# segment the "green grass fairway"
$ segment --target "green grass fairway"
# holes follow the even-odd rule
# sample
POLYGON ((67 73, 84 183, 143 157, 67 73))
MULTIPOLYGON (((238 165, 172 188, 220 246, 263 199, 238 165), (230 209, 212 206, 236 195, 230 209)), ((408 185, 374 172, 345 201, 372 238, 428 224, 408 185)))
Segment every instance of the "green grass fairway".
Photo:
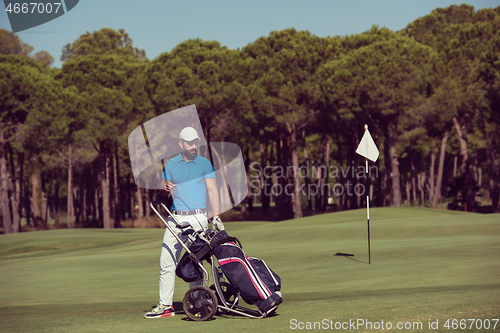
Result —
POLYGON ((128 229, 106 230, 87 229, 43 231, 0 236, 0 332, 266 332, 305 331, 309 328, 319 330, 366 332, 500 332, 500 305, 500 214, 487 215, 418 208, 375 208, 370 211, 372 263, 368 264, 366 210, 349 211, 280 222, 242 222, 226 223, 226 231, 240 239, 247 255, 262 258, 282 279, 283 303, 275 316, 259 320, 230 316, 218 316, 208 322, 191 322, 182 312, 182 299, 188 285, 178 278, 174 297, 177 316, 164 319, 145 319, 141 316, 158 302, 159 258, 163 229, 128 229), (466 329, 448 329, 444 326, 454 319, 466 329), (351 258, 334 256, 338 252, 356 254, 351 258), (438 330, 429 329, 429 323, 437 324, 438 330))

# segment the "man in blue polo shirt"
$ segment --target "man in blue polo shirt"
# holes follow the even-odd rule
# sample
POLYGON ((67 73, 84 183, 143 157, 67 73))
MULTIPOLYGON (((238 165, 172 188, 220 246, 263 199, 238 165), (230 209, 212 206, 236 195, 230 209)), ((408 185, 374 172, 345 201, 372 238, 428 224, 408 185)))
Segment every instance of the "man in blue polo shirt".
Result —
MULTIPOLYGON (((195 230, 208 229, 207 212, 207 194, 214 217, 212 223, 222 231, 224 227, 219 217, 220 211, 220 205, 214 169, 209 160, 199 155, 198 150, 200 139, 196 130, 191 127, 186 127, 180 132, 179 142, 182 152, 168 161, 164 169, 165 189, 168 194, 173 196, 173 213, 179 222, 189 222, 195 230)), ((164 235, 160 259, 159 304, 151 311, 145 314, 144 318, 157 318, 174 316, 173 302, 172 302, 175 285, 175 269, 181 253, 182 247, 167 228, 164 235)), ((175 223, 170 216, 168 222, 173 230, 180 234, 182 230, 175 228, 175 223)), ((190 288, 202 284, 202 280, 190 282, 190 288)))

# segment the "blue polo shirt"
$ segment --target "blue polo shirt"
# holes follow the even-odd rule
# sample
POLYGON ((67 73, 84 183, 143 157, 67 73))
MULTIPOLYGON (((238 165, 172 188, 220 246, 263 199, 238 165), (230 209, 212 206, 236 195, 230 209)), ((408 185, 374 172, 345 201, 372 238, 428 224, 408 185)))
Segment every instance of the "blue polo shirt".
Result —
POLYGON ((172 209, 179 210, 185 210, 192 211, 197 209, 196 206, 201 209, 207 208, 206 201, 206 194, 207 190, 206 186, 205 179, 215 178, 215 172, 211 162, 207 159, 199 155, 193 160, 186 162, 180 153, 168 161, 165 167, 164 174, 164 179, 172 182, 180 187, 182 191, 176 188, 173 192, 173 205, 172 209), (194 206, 191 200, 197 205, 194 206), (191 199, 189 200, 186 195, 191 199))

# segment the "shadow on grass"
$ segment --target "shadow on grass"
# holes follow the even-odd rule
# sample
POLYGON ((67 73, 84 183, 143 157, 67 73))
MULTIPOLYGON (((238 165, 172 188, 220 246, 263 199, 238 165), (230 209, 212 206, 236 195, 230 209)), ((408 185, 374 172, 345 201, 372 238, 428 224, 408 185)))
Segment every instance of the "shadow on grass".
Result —
POLYGON ((341 256, 346 258, 347 259, 351 260, 365 264, 371 264, 368 262, 366 262, 356 259, 353 258, 354 255, 352 254, 341 253, 337 253, 333 256, 341 256))

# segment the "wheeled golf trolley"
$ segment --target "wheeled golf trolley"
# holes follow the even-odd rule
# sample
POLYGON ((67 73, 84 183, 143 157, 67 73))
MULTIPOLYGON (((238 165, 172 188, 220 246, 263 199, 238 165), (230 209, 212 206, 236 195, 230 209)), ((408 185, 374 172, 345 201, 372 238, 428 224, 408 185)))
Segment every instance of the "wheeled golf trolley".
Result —
POLYGON ((197 321, 205 321, 210 319, 218 312, 222 314, 231 313, 257 319, 266 317, 277 310, 283 299, 279 291, 281 287, 281 279, 263 261, 256 258, 249 258, 243 253, 241 244, 236 238, 229 236, 226 232, 212 229, 195 231, 188 222, 179 223, 175 215, 160 201, 154 201, 149 203, 152 209, 186 251, 177 266, 176 275, 188 282, 195 281, 203 278, 203 285, 194 287, 187 291, 183 300, 183 310, 190 319, 197 321), (182 231, 179 236, 171 227, 155 207, 161 205, 172 219, 176 227, 182 231), (203 260, 210 264, 214 283, 209 287, 209 274, 203 266, 203 260), (257 306, 257 311, 238 305, 241 298, 247 303, 257 306))

